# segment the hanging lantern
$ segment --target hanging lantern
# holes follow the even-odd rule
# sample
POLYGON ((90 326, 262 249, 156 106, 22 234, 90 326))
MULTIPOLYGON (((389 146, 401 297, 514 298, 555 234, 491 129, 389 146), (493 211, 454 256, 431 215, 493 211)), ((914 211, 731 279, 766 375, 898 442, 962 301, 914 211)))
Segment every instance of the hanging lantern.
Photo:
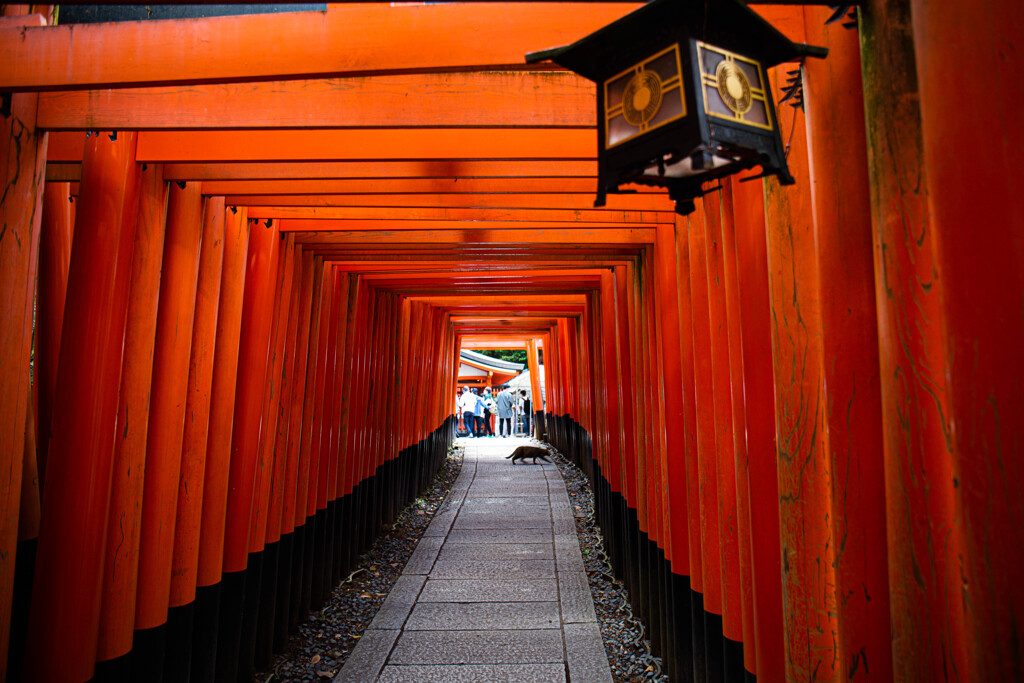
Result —
POLYGON ((804 56, 825 56, 827 49, 793 43, 739 0, 656 0, 573 44, 526 55, 527 63, 551 60, 598 84, 598 188, 595 206, 604 206, 606 194, 618 192, 621 185, 633 183, 666 187, 681 215, 694 210, 693 199, 704 194, 703 183, 757 166, 786 185, 794 183, 787 166, 770 86, 765 71, 768 67, 804 56))

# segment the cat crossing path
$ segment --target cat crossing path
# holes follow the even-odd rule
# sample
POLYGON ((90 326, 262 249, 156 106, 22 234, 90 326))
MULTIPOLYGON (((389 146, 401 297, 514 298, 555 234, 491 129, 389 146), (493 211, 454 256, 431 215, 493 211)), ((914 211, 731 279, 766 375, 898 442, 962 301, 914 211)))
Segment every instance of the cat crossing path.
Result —
POLYGON ((554 464, 513 465, 505 457, 527 439, 466 439, 463 469, 386 600, 339 674, 334 683, 454 683, 463 681, 477 683, 610 683, 612 678, 596 618, 565 485, 554 464))

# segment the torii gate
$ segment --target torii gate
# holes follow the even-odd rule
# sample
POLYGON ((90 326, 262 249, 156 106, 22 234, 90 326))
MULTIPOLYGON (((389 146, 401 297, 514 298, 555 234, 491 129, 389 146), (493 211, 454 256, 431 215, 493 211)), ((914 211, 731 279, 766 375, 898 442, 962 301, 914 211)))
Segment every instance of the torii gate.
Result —
MULTIPOLYGON (((314 604, 370 532, 430 470, 447 440, 459 325, 489 296, 516 295, 506 310, 545 344, 552 441, 591 473, 607 514, 605 531, 671 671, 710 677, 755 674, 765 680, 857 677, 1014 679, 1024 602, 1020 498, 1022 429, 1024 212, 1013 200, 1022 132, 1005 112, 1021 111, 1020 4, 1010 1, 866 0, 855 32, 825 24, 823 7, 768 6, 757 8, 792 39, 829 46, 829 60, 802 66, 805 106, 781 117, 796 187, 731 178, 682 219, 664 195, 645 187, 592 209, 595 132, 592 85, 558 69, 524 67, 524 53, 570 42, 635 8, 630 3, 352 5, 322 12, 50 27, 50 10, 0 19, 0 92, 13 93, 0 135, 0 510, 0 663, 11 638, 23 637, 31 680, 84 680, 168 661, 148 678, 229 677, 266 657, 299 609, 314 604), (415 397, 397 425, 372 412, 380 392, 411 388, 415 397), (242 644, 226 656, 196 647, 187 626, 242 644), (30 605, 24 589, 26 557, 35 561, 30 605), (990 142, 972 156, 962 146, 979 138, 990 142), (283 587, 305 570, 298 596, 283 587)), ((791 64, 770 75, 779 93, 791 64)))

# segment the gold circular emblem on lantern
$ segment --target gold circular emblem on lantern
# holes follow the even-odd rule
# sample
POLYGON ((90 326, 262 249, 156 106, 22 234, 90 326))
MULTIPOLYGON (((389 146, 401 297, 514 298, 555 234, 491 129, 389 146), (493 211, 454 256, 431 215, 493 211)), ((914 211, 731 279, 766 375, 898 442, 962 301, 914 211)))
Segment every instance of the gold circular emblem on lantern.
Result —
POLYGON ((740 68, 736 66, 734 62, 725 60, 719 63, 716 70, 717 89, 727 107, 738 116, 743 114, 750 110, 752 102, 752 96, 750 84, 746 76, 740 68))
POLYGON ((656 72, 644 69, 636 73, 628 82, 623 93, 623 116, 628 123, 634 126, 640 126, 647 123, 656 115, 662 104, 662 85, 660 77, 656 72))

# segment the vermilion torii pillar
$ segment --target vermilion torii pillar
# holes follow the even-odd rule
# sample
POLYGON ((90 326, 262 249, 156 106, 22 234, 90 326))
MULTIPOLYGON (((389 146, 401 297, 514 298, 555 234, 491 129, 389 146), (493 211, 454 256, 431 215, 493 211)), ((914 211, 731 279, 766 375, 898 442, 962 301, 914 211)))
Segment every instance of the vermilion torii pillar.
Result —
POLYGON ((46 529, 39 542, 25 660, 34 664, 24 672, 32 680, 88 679, 92 674, 98 640, 101 591, 126 312, 137 216, 140 170, 135 161, 135 133, 120 133, 115 141, 104 133, 87 140, 66 304, 57 394, 49 455, 50 470, 43 500, 42 527, 46 529), (62 657, 51 656, 58 649, 62 657))

